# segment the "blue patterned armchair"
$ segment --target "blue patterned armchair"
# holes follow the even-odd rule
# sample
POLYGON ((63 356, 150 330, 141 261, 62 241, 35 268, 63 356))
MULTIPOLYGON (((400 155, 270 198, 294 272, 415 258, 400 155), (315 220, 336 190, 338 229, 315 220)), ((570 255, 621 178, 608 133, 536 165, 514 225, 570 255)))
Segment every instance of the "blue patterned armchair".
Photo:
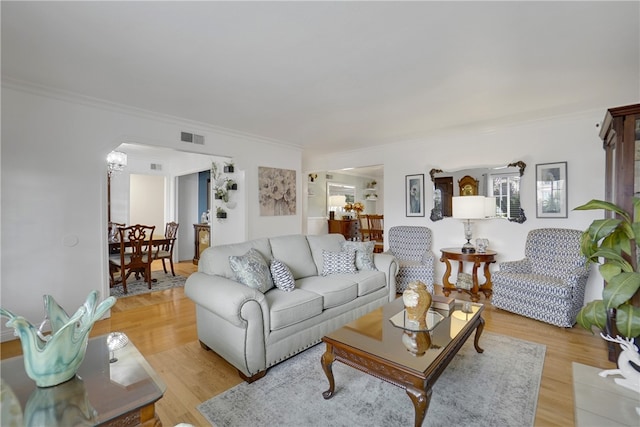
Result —
POLYGON ((432 233, 430 229, 426 227, 414 226, 394 226, 389 229, 388 240, 389 249, 387 252, 395 256, 399 265, 398 272, 396 278, 396 290, 399 294, 404 291, 410 282, 419 280, 425 283, 430 293, 434 294, 434 286, 433 281, 435 256, 431 250, 432 240, 432 233))
POLYGON ((582 231, 556 228, 532 229, 528 234, 525 246, 525 258, 519 261, 501 262, 498 271, 492 274, 493 289, 492 304, 499 308, 561 327, 571 327, 575 324, 577 313, 583 307, 585 288, 589 273, 586 263, 586 258, 580 254, 580 244, 582 231))

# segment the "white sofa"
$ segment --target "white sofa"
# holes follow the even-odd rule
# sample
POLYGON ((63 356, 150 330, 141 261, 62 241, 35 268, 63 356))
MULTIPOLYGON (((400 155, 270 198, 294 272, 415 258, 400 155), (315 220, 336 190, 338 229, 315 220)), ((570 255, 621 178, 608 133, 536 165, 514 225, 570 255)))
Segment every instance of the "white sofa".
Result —
POLYGON ((398 266, 394 256, 386 254, 374 254, 375 270, 359 270, 354 274, 340 273, 323 276, 323 251, 340 252, 345 238, 339 234, 320 235, 291 235, 258 239, 237 244, 224 245, 207 248, 200 257, 198 271, 189 277, 185 285, 185 294, 196 303, 197 327, 198 337, 203 348, 212 350, 236 367, 244 380, 251 382, 265 375, 268 368, 294 355, 319 342, 324 335, 396 298, 395 278, 398 266), (238 282, 229 262, 229 257, 245 255, 253 247, 267 260, 276 259, 288 265, 295 280, 295 290, 288 292, 275 288, 263 292, 238 282))

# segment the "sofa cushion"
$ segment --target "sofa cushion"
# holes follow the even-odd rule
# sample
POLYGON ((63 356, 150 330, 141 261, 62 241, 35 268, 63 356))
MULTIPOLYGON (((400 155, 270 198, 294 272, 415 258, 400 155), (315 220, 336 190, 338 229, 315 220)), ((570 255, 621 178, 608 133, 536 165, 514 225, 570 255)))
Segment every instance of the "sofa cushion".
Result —
POLYGON ((305 236, 301 235, 288 235, 270 238, 270 242, 273 258, 277 259, 285 263, 292 272, 294 279, 317 275, 318 271, 312 257, 308 242, 305 236))
POLYGON ((373 253, 375 242, 373 241, 362 242, 352 241, 345 241, 341 243, 341 248, 343 251, 352 250, 356 250, 355 265, 358 270, 376 270, 373 260, 373 253))
POLYGON ((275 286, 279 289, 287 292, 292 291, 295 287, 295 281, 292 274, 290 270, 286 265, 286 264, 278 260, 274 259, 271 262, 270 269, 273 281, 275 286))
POLYGON ((269 267, 263 256, 262 256, 256 249, 252 248, 242 256, 229 256, 229 263, 233 272, 234 272, 237 280, 245 285, 259 290, 263 293, 270 289, 274 286, 269 267))
POLYGON ((316 235, 308 235, 307 238, 310 249, 319 275, 323 270, 323 249, 332 252, 338 252, 342 251, 341 243, 345 241, 343 234, 331 233, 330 234, 316 235))
POLYGON ((278 289, 273 289, 266 293, 265 295, 270 311, 270 320, 271 330, 277 330, 298 323, 322 313, 323 307, 323 299, 321 295, 301 289, 297 288, 290 292, 284 292, 278 289))
POLYGON ((355 251, 350 251, 332 252, 323 250, 323 265, 322 276, 325 276, 342 273, 352 274, 356 274, 355 257, 355 251))
POLYGON ((304 278, 297 281, 296 286, 300 289, 307 290, 322 296, 323 300, 323 308, 326 309, 344 304, 357 298, 358 294, 358 287, 353 274, 337 274, 326 277, 315 276, 304 278))
POLYGON ((353 279, 357 281, 358 287, 358 297, 369 294, 382 288, 386 287, 386 277, 384 273, 380 271, 374 271, 371 270, 367 271, 361 271, 357 273, 353 279))

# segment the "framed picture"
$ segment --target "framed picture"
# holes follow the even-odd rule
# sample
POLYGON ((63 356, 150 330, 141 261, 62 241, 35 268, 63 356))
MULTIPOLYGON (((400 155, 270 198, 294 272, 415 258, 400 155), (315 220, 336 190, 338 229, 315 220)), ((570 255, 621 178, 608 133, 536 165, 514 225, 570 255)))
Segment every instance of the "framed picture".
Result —
POLYGON ((258 167, 259 204, 260 210, 260 216, 271 216, 296 215, 296 170, 291 170, 267 167, 258 167))
POLYGON ((536 164, 536 189, 537 203, 536 216, 539 218, 567 218, 567 162, 536 164))
POLYGON ((424 217, 424 174, 418 174, 414 175, 406 175, 406 217, 424 217))

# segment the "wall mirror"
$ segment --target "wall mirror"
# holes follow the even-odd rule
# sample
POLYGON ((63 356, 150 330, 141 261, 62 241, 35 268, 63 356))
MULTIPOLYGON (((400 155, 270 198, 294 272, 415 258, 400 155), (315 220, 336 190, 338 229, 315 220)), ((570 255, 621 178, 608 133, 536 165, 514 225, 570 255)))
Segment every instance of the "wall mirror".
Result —
POLYGON ((355 186, 334 182, 327 182, 327 211, 329 212, 333 211, 341 215, 346 213, 344 209, 345 204, 355 202, 356 190, 355 186))
POLYGON ((495 217, 507 219, 512 222, 523 223, 526 219, 524 211, 520 205, 520 180, 527 165, 522 160, 503 166, 472 168, 455 171, 444 171, 440 169, 431 169, 430 174, 433 185, 433 206, 430 217, 433 222, 452 216, 452 197, 463 195, 480 195, 496 197, 496 208, 495 217))

